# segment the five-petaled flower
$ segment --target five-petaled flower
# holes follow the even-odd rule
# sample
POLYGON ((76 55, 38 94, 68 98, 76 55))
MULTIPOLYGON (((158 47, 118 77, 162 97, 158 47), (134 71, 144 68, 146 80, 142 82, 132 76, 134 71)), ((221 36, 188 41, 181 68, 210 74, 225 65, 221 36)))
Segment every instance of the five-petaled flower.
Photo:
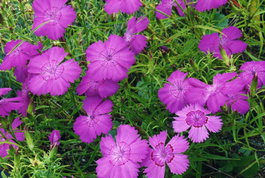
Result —
POLYGON ((130 47, 131 50, 136 54, 140 53, 146 46, 147 42, 147 38, 143 35, 137 34, 138 33, 144 31, 148 26, 150 22, 147 17, 143 17, 137 18, 133 17, 128 21, 126 33, 124 34, 124 38, 130 47))
POLYGON ((102 138, 100 143, 100 147, 103 157, 97 160, 97 166, 96 170, 98 178, 107 178, 105 177, 114 178, 126 178, 124 177, 136 178, 139 172, 140 164, 146 157, 148 150, 148 145, 146 140, 141 140, 140 136, 137 131, 132 127, 128 125, 120 125, 117 130, 116 140, 114 140, 112 136, 107 136, 102 138))
POLYGON ((33 75, 29 80, 29 90, 34 94, 40 95, 43 94, 60 95, 64 94, 70 86, 70 83, 72 83, 79 78, 81 72, 81 68, 79 67, 78 63, 73 60, 75 59, 67 60, 66 62, 62 62, 67 55, 63 48, 56 47, 52 47, 46 51, 41 55, 37 56, 30 60, 30 62, 28 65, 28 72, 33 75))
POLYGON ((34 16, 35 16, 33 25, 32 29, 37 36, 46 36, 52 40, 56 40, 62 37, 63 37, 66 28, 73 23, 76 17, 76 14, 74 10, 70 5, 66 5, 67 0, 34 0, 33 4, 34 16))
POLYGON ((188 169, 189 163, 188 156, 183 154, 182 153, 186 151, 189 147, 189 144, 187 140, 182 136, 175 136, 166 144, 167 133, 168 132, 164 131, 159 134, 149 138, 149 143, 152 147, 149 151, 149 153, 147 157, 143 163, 144 166, 147 167, 144 171, 146 174, 148 178, 161 178, 165 177, 165 171, 166 165, 168 165, 170 169, 170 171, 174 174, 182 174, 188 169))
POLYGON ((211 112, 198 105, 188 105, 180 111, 176 112, 176 115, 178 115, 178 117, 174 117, 175 121, 173 121, 173 127, 175 132, 180 133, 185 131, 189 129, 190 128, 188 137, 194 142, 202 142, 206 140, 209 136, 209 131, 212 132, 218 132, 221 130, 222 126, 222 121, 219 116, 208 116, 211 112))
POLYGON ((127 73, 129 68, 135 63, 135 57, 133 53, 129 49, 125 40, 119 36, 115 35, 111 35, 108 40, 103 43, 102 41, 99 41, 89 46, 86 51, 87 59, 87 60, 91 62, 88 67, 89 68, 88 73, 94 80, 99 81, 105 80, 109 79, 113 81, 118 81, 122 80, 127 77, 127 73))
POLYGON ((188 81, 188 80, 185 79, 187 75, 188 74, 177 70, 170 75, 168 79, 166 80, 169 82, 165 84, 163 88, 159 89, 158 94, 160 100, 165 104, 166 104, 167 108, 171 113, 175 113, 177 111, 181 109, 187 104, 188 104, 185 97, 186 97, 186 93, 191 87, 188 81))
POLYGON ((203 36, 202 39, 199 44, 199 49, 204 52, 206 53, 210 52, 213 53, 213 56, 219 58, 219 59, 223 59, 221 52, 221 50, 224 50, 229 57, 233 54, 244 52, 247 47, 247 44, 242 41, 237 39, 242 38, 242 32, 236 27, 232 26, 222 30, 222 34, 220 35, 217 33, 215 33, 203 36))
POLYGON ((112 126, 112 122, 110 113, 112 110, 113 103, 109 100, 103 100, 98 96, 90 96, 92 97, 87 97, 83 102, 83 107, 87 114, 86 116, 82 115, 77 118, 74 124, 74 131, 76 134, 80 136, 80 138, 83 142, 90 143, 98 136, 102 134, 106 134, 111 130, 112 126))
POLYGON ((31 58, 39 54, 38 50, 41 50, 42 48, 42 44, 40 43, 37 44, 39 45, 35 45, 31 44, 28 42, 20 40, 13 40, 7 43, 6 44, 4 50, 6 55, 1 65, 0 66, 0 70, 9 70, 13 68, 14 67, 17 69, 23 68, 31 58))

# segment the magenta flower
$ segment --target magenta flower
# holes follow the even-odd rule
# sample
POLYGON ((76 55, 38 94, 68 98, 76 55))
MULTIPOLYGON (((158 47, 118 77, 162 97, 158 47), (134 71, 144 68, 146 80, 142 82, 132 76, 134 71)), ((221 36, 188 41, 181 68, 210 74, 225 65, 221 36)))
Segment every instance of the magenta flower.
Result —
POLYGON ((189 129, 190 128, 188 137, 194 142, 202 142, 206 140, 209 136, 209 132, 213 132, 215 133, 220 131, 222 127, 222 121, 219 116, 209 116, 208 114, 212 113, 211 112, 198 105, 189 105, 181 110, 181 111, 176 112, 176 115, 178 115, 178 117, 174 117, 175 121, 173 121, 173 127, 175 132, 180 133, 185 131, 189 129))
POLYGON ((37 36, 46 36, 52 40, 56 40, 62 37, 63 37, 66 28, 73 23, 76 17, 76 14, 74 10, 70 5, 66 5, 67 0, 34 0, 33 4, 34 16, 34 21, 32 29, 37 36))
POLYGON ((220 107, 224 105, 229 98, 225 89, 227 89, 226 85, 228 81, 232 80, 233 78, 237 76, 238 75, 234 72, 235 73, 231 73, 217 74, 213 79, 213 84, 211 85, 206 84, 194 78, 192 78, 188 79, 190 85, 192 86, 187 93, 186 96, 188 103, 194 104, 198 104, 202 106, 206 104, 208 109, 212 112, 214 113, 220 111, 220 107))
POLYGON ((107 100, 103 101, 100 97, 96 96, 92 96, 94 97, 87 97, 83 102, 83 107, 87 114, 86 116, 80 115, 76 120, 73 127, 74 131, 77 135, 79 135, 81 140, 86 143, 90 143, 98 136, 102 134, 106 134, 111 130, 112 126, 111 114, 109 113, 112 111, 112 107, 113 105, 111 101, 107 100))
POLYGON ((9 115, 9 113, 13 110, 17 110, 22 106, 21 101, 21 97, 7 98, 2 98, 2 96, 7 94, 7 93, 13 89, 10 88, 0 88, 0 116, 6 117, 5 116, 9 115))
POLYGON ((221 90, 223 90, 222 92, 226 94, 228 96, 228 100, 226 101, 226 105, 230 107, 233 111, 236 111, 241 114, 244 114, 249 111, 250 106, 248 102, 248 98, 247 93, 245 90, 245 81, 241 78, 237 78, 229 82, 226 82, 225 87, 221 90))
POLYGON ((172 10, 173 6, 177 9, 178 13, 180 16, 184 16, 185 15, 183 11, 181 11, 186 9, 186 7, 185 2, 182 0, 176 0, 177 2, 177 3, 173 0, 162 0, 160 4, 156 7, 156 17, 159 19, 163 19, 167 18, 172 15, 172 10), (164 15, 165 14, 167 14, 169 16, 164 15), (164 14, 161 13, 162 11, 164 13, 164 14), (160 13, 159 11, 160 11, 161 11, 160 13))
POLYGON ((22 67, 26 65, 29 59, 39 54, 38 50, 42 50, 42 46, 40 42, 38 45, 33 45, 25 41, 19 40, 13 40, 5 44, 5 46, 4 51, 6 55, 1 65, 0 66, 0 70, 9 70, 14 67, 22 67))
POLYGON ((245 85, 247 86, 248 90, 250 86, 254 77, 257 77, 258 81, 258 87, 263 87, 261 86, 265 85, 265 61, 253 61, 249 62, 245 62, 240 68, 240 70, 243 72, 238 76, 240 77, 245 81, 245 85))
POLYGON ((111 80, 96 81, 91 78, 87 73, 82 79, 76 90, 79 95, 86 94, 86 96, 99 96, 102 98, 106 98, 106 97, 114 95, 118 90, 119 89, 119 85, 118 83, 111 80))
POLYGON ((149 144, 151 145, 152 149, 151 148, 147 158, 144 162, 143 164, 146 168, 147 167, 144 171, 147 175, 148 178, 164 178, 165 170, 166 165, 168 165, 170 169, 170 171, 174 174, 182 174, 188 169, 189 163, 188 156, 183 154, 182 153, 186 151, 189 147, 189 144, 187 140, 182 136, 175 136, 165 145, 166 140, 167 136, 167 133, 168 132, 164 131, 157 135, 149 138, 149 144))
POLYGON ((28 107, 31 102, 30 98, 29 97, 29 92, 27 83, 24 83, 22 87, 22 90, 21 91, 17 91, 17 96, 21 98, 20 102, 21 104, 20 108, 17 109, 17 111, 25 117, 26 115, 27 117, 27 113, 28 107))
POLYGON ((52 47, 39 56, 37 56, 30 60, 28 67, 28 72, 33 75, 29 80, 29 90, 34 94, 40 95, 43 94, 60 95, 64 94, 70 86, 70 83, 72 83, 79 78, 81 72, 81 68, 79 67, 78 63, 73 60, 75 59, 67 60, 66 62, 62 62, 67 55, 63 48, 56 47, 52 47))
POLYGON ((58 130, 54 130, 50 133, 49 138, 49 140, 51 144, 51 147, 59 146, 60 142, 59 142, 61 138, 60 131, 58 130))
POLYGON ((120 10, 123 13, 131 14, 139 10, 139 9, 142 5, 141 1, 139 0, 106 0, 105 8, 104 6, 106 12, 110 15, 114 13, 118 13, 120 10))
POLYGON ((147 17, 143 17, 137 18, 133 17, 128 21, 126 33, 124 34, 124 38, 130 47, 131 50, 136 54, 140 53, 146 46, 147 42, 147 38, 143 35, 137 34, 138 33, 144 31, 148 26, 150 22, 147 17))
POLYGON ((13 89, 9 88, 0 88, 0 96, 5 95, 6 95, 13 89))
MULTIPOLYGON (((13 122, 12 125, 12 129, 16 140, 21 141, 25 141, 24 132, 18 129, 17 128, 22 124, 22 120, 21 122, 20 118, 16 118, 13 122)), ((7 141, 13 143, 15 143, 13 136, 2 128, 0 128, 0 141, 3 142, 7 141)), ((0 144, 0 156, 2 157, 6 157, 8 155, 8 151, 10 148, 10 146, 12 146, 16 149, 18 149, 18 147, 16 145, 7 143, 2 143, 4 144, 0 144)))
POLYGON ((132 127, 128 125, 120 125, 117 130, 117 133, 115 141, 111 135, 102 138, 100 143, 100 147, 103 157, 97 160, 97 166, 96 170, 98 178, 107 178, 105 177, 114 178, 137 178, 140 166, 139 163, 141 163, 146 156, 148 152, 148 145, 146 140, 141 140, 140 136, 137 131, 132 127))
POLYGON ((227 105, 230 106, 233 111, 237 111, 238 113, 243 114, 247 113, 249 111, 250 107, 248 100, 247 93, 242 91, 243 92, 239 93, 229 96, 229 98, 227 102, 227 105))
POLYGON ((197 10, 202 12, 208 10, 215 9, 213 8, 218 8, 223 5, 224 5, 229 1, 227 0, 198 0, 198 1, 195 7, 196 9, 197 10))
POLYGON ((226 53, 229 57, 233 54, 244 52, 247 47, 247 44, 238 39, 242 37, 242 32, 236 27, 231 26, 233 27, 229 27, 222 30, 223 35, 218 36, 220 35, 217 33, 210 34, 208 35, 204 35, 198 46, 200 50, 206 53, 210 52, 213 53, 213 56, 222 59, 221 53, 220 49, 224 49, 226 53))
POLYGON ((20 119, 21 118, 18 118, 14 119, 14 120, 11 125, 13 131, 15 136, 16 140, 20 141, 24 141, 25 139, 24 132, 17 128, 23 123, 20 119))
POLYGON ((111 35, 107 41, 103 43, 102 41, 99 41, 89 46, 86 51, 87 59, 87 60, 91 62, 88 67, 89 68, 88 73, 94 80, 99 81, 106 80, 108 79, 114 81, 118 81, 122 80, 127 77, 127 73, 129 68, 135 63, 135 59, 134 55, 129 49, 126 42, 120 37, 116 35, 111 35))
MULTIPOLYGON (((10 146, 10 144, 6 143, 1 143, 0 146, 0 156, 3 158, 7 156, 8 155, 8 151, 10 146)), ((4 142, 7 141, 8 137, 7 139, 8 136, 10 140, 10 137, 12 137, 11 135, 7 133, 4 129, 0 128, 0 142, 4 142)))
POLYGON ((17 81, 23 83, 28 79, 28 69, 27 65, 22 66, 16 67, 16 69, 14 71, 14 76, 15 76, 17 81))
POLYGON ((187 104, 188 104, 185 97, 185 93, 190 90, 188 89, 191 87, 188 81, 186 80, 185 79, 187 75, 187 73, 184 73, 180 71, 174 71, 167 80, 170 83, 166 83, 163 88, 162 88, 158 91, 158 95, 161 102, 162 102, 166 105, 168 110, 172 113, 174 113, 179 110, 180 110, 187 104))

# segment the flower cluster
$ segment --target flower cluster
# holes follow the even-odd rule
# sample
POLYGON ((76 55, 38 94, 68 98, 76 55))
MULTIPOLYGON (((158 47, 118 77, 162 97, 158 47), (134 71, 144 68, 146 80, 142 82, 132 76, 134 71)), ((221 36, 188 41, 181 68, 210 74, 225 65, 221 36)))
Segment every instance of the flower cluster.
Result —
POLYGON ((83 142, 90 143, 98 136, 102 134, 107 134, 112 128, 111 114, 109 114, 112 110, 112 101, 104 99, 115 94, 119 88, 118 82, 127 77, 129 68, 135 63, 135 55, 141 52, 146 47, 147 41, 146 37, 144 35, 136 34, 148 28, 149 20, 145 17, 136 18, 132 17, 128 22, 127 30, 123 38, 116 35, 111 35, 106 42, 99 41, 92 44, 87 48, 86 53, 87 61, 91 61, 85 74, 76 90, 79 95, 85 94, 87 97, 83 102, 83 108, 86 112, 87 116, 82 115, 77 118, 74 124, 74 130, 76 134, 80 136, 80 138, 83 142))
MULTIPOLYGON (((56 95, 62 95, 66 93, 71 83, 78 79, 81 73, 81 69, 78 64, 74 59, 67 60, 63 62, 68 53, 65 52, 63 48, 57 47, 52 47, 42 52, 43 45, 39 42, 35 45, 23 40, 12 40, 6 44, 4 49, 5 55, 3 62, 0 66, 0 70, 12 70, 14 67, 14 74, 17 81, 22 83, 22 90, 16 92, 18 97, 8 98, 3 98, 3 96, 13 89, 10 88, 0 88, 0 115, 3 117, 8 116, 11 111, 15 110, 23 116, 27 115, 28 108, 31 102, 29 95, 30 92, 37 95, 47 94, 56 95)), ((65 5, 66 1, 64 0, 34 0, 33 4, 34 16, 35 16, 32 29, 37 36, 46 36, 53 40, 57 40, 63 36, 66 28, 71 24, 72 24, 76 17, 76 13, 71 6, 65 5)), ((13 137, 7 132, 1 130, 3 134, 2 134, 7 140, 12 142, 13 137)), ((8 150, 10 144, 2 144, 1 146, 8 150)), ((7 151, 2 151, 3 155, 7 155, 7 151)), ((15 123, 21 123, 16 118, 15 123)), ((15 135, 17 137, 16 132, 15 135)))
POLYGON ((168 144, 165 145, 167 137, 166 131, 161 132, 160 134, 149 138, 149 144, 152 148, 148 147, 147 140, 142 140, 136 130, 132 127, 128 125, 120 125, 117 131, 116 139, 114 140, 112 136, 107 136, 102 138, 100 142, 100 147, 103 157, 98 160, 96 169, 98 177, 102 178, 105 177, 128 177, 136 178, 138 175, 139 169, 141 166, 146 167, 144 172, 146 173, 147 177, 153 178, 164 177, 166 164, 168 165, 172 173, 178 174, 182 174, 187 170, 189 163, 188 156, 182 153, 187 150, 189 146, 188 142, 184 138, 180 136, 176 136, 171 139, 168 144))
MULTIPOLYGON (((188 78, 188 73, 184 73, 178 70, 171 74, 163 88, 159 89, 158 96, 170 112, 176 114, 173 123, 173 128, 176 134, 167 144, 167 131, 163 131, 156 135, 150 136, 148 141, 143 139, 135 128, 129 125, 118 125, 116 136, 108 135, 113 126, 111 115, 113 104, 109 97, 115 94, 119 89, 119 82, 128 77, 129 70, 136 61, 136 56, 147 47, 147 37, 141 34, 148 27, 150 20, 143 16, 138 18, 132 17, 127 23, 127 29, 122 37, 115 34, 110 35, 106 41, 97 41, 86 48, 86 59, 89 63, 83 77, 76 90, 77 94, 87 96, 83 101, 83 114, 77 117, 73 125, 74 132, 82 142, 91 143, 100 135, 105 134, 100 141, 100 149, 103 156, 97 162, 96 172, 99 178, 109 177, 113 178, 127 177, 136 178, 142 166, 144 168, 144 172, 148 178, 164 178, 167 165, 173 174, 182 174, 189 168, 189 159, 185 153, 189 147, 189 142, 179 134, 188 130, 188 138, 193 142, 200 143, 209 138, 209 132, 219 132, 224 124, 219 116, 213 115, 225 108, 243 114, 247 113, 250 107, 248 100, 248 96, 252 87, 260 88, 265 85, 265 62, 246 62, 240 67, 241 73, 233 72, 214 75, 212 84, 205 83, 195 78, 188 78)), ((73 59, 65 59, 68 55, 64 48, 55 46, 44 50, 42 44, 35 45, 23 40, 13 40, 5 44, 5 58, 0 66, 0 70, 14 70, 15 79, 23 85, 21 91, 17 91, 17 97, 4 98, 12 88, 0 88, 0 116, 5 117, 12 111, 16 111, 22 116, 26 116, 31 101, 30 94, 59 96, 65 94, 73 83, 80 77, 82 70, 78 63, 73 59)), ((66 32, 66 28, 72 24, 76 18, 76 13, 71 5, 66 5, 66 0, 33 0, 34 19, 32 29, 36 36, 45 36, 52 40, 57 40, 62 38, 66 32)), ((243 52, 247 47, 246 43, 240 40, 242 33, 237 27, 229 27, 222 30, 221 34, 216 33, 203 35, 198 48, 205 53, 209 52, 219 59, 230 58, 234 54, 243 52)), ((188 8, 194 8, 201 12, 225 5, 228 0, 198 0, 195 5, 188 0, 163 0, 156 8, 156 18, 161 19, 166 18, 172 14, 172 8, 176 8, 180 16, 184 16, 188 8)), ((12 124, 13 135, 2 128, 0 138, 2 142, 8 142, 0 145, 0 157, 8 156, 8 151, 11 147, 18 149, 13 143, 24 140, 24 133, 17 128, 23 123, 17 117, 12 124)), ((142 5, 141 0, 106 0, 105 11, 109 14, 121 12, 131 14, 137 11, 142 5)), ((54 130, 49 134, 50 148, 59 147, 61 136, 59 130, 54 130)))
MULTIPOLYGON (((219 132, 222 127, 222 122, 219 116, 212 116, 209 114, 215 114, 216 112, 220 112, 222 107, 231 108, 231 110, 236 111, 241 114, 245 114, 249 109, 248 97, 249 89, 256 76, 258 83, 257 88, 265 84, 262 82, 265 78, 263 74, 264 68, 264 62, 255 62, 251 61, 242 65, 240 69, 242 72, 239 74, 235 72, 229 73, 217 74, 214 76, 212 84, 207 84, 195 78, 186 78, 188 74, 177 70, 171 74, 167 80, 168 82, 157 92, 160 99, 171 113, 175 113, 178 117, 174 117, 173 127, 175 132, 178 133, 184 132, 190 128, 188 137, 194 142, 204 142, 209 136, 209 132, 219 132)), ((243 52, 248 45, 242 41, 238 40, 242 36, 242 32, 234 26, 223 29, 221 36, 216 33, 203 36, 198 48, 205 53, 212 52, 214 56, 220 59, 226 58, 226 59, 231 60, 231 55, 237 53, 243 52)), ((198 1, 197 5, 202 1, 198 1)))
POLYGON ((187 74, 180 71, 173 72, 168 79, 168 83, 166 83, 164 87, 159 90, 158 95, 160 99, 166 106, 169 111, 178 115, 173 123, 174 132, 180 133, 190 128, 189 137, 194 142, 201 142, 208 138, 208 131, 213 132, 217 132, 221 130, 222 123, 218 116, 209 116, 209 114, 213 114, 221 111, 221 107, 225 106, 241 114, 245 114, 249 110, 250 106, 248 102, 248 96, 252 82, 256 77, 258 82, 257 88, 259 88, 264 85, 263 81, 265 80, 265 65, 264 61, 257 62, 256 60, 251 62, 247 62, 242 65, 240 69, 242 71, 239 75, 236 72, 230 73, 217 74, 213 79, 213 83, 210 85, 194 78, 186 78, 187 74), (207 109, 203 108, 207 106, 207 109))

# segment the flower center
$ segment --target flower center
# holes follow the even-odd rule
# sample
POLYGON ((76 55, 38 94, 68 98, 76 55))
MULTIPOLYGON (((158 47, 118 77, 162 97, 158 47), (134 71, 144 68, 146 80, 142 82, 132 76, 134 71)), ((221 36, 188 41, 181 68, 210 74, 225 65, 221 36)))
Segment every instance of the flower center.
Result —
POLYGON ((208 87, 207 90, 208 92, 212 94, 212 93, 216 92, 217 88, 217 86, 213 84, 213 85, 208 87))
POLYGON ((12 53, 14 55, 18 55, 22 53, 22 50, 20 46, 16 48, 12 53))
POLYGON ((61 17, 61 13, 59 9, 57 8, 53 8, 47 11, 46 12, 46 19, 47 17, 50 21, 54 22, 55 21, 59 21, 59 20, 61 17))
POLYGON ((125 32, 124 38, 125 36, 125 41, 130 42, 132 39, 133 34, 129 32, 127 32, 126 34, 125 32))
POLYGON ((169 144, 165 147, 163 143, 162 142, 157 145, 156 146, 152 153, 151 154, 151 158, 155 163, 156 165, 161 167, 165 166, 166 161, 168 163, 169 163, 173 160, 174 156, 173 151, 174 150, 172 146, 169 144))
POLYGON ((98 81, 90 81, 86 84, 90 87, 88 88, 92 88, 93 89, 98 87, 99 83, 98 81))
POLYGON ((223 48, 223 46, 225 46, 229 40, 226 35, 219 35, 220 41, 219 45, 223 48))
POLYGON ((110 54, 106 56, 106 60, 108 61, 112 60, 112 54, 111 56, 110 54))
POLYGON ((124 142, 120 142, 118 145, 113 148, 112 149, 110 153, 111 157, 111 161, 114 166, 118 166, 123 165, 128 162, 128 161, 130 157, 130 153, 131 149, 129 145, 128 144, 124 142))
POLYGON ((50 62, 43 65, 41 70, 41 74, 44 80, 55 80, 59 78, 63 72, 64 71, 64 67, 62 66, 57 65, 55 61, 54 60, 50 62))
POLYGON ((101 52, 101 54, 103 58, 106 62, 107 63, 112 63, 114 61, 115 55, 115 49, 111 48, 107 48, 106 50, 101 52))
POLYGON ((169 91, 174 97, 179 98, 183 93, 185 89, 185 87, 183 83, 179 81, 178 82, 174 82, 174 84, 170 84, 169 91))
POLYGON ((196 111, 192 111, 187 114, 186 123, 191 126, 196 127, 201 127, 207 123, 208 119, 205 115, 204 112, 198 110, 196 111))
POLYGON ((88 127, 92 127, 97 124, 99 120, 94 118, 96 117, 93 115, 88 115, 86 118, 86 124, 88 127))

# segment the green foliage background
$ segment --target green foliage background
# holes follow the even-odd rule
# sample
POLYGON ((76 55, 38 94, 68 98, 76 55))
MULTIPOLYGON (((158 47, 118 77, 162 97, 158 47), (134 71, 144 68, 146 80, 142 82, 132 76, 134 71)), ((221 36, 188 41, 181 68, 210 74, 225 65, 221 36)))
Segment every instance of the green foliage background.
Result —
MULTIPOLYGON (((121 124, 130 124, 138 129, 143 138, 147 138, 164 130, 168 131, 170 139, 174 135, 172 125, 173 115, 168 112, 159 100, 157 95, 158 89, 162 87, 168 77, 173 71, 178 70, 189 73, 189 77, 194 77, 210 84, 214 75, 239 69, 240 65, 246 61, 256 61, 265 60, 264 40, 265 32, 264 16, 265 10, 264 0, 238 0, 241 7, 234 6, 231 2, 221 8, 201 13, 189 8, 185 17, 179 17, 175 11, 170 18, 162 20, 155 19, 155 6, 160 2, 156 0, 143 0, 144 5, 134 16, 147 16, 151 22, 148 29, 144 33, 148 39, 148 46, 145 51, 137 56, 137 62, 130 70, 128 78, 120 82, 120 91, 110 98, 114 104, 112 115, 114 126, 110 133, 115 135, 115 129, 121 124), (234 55, 235 67, 227 66, 221 61, 199 51, 198 44, 202 35, 219 31, 228 26, 235 26, 241 29, 244 36, 242 40, 249 44, 247 50, 242 54, 234 55), (169 51, 162 50, 160 46, 167 46, 169 51)), ((49 95, 41 97, 30 95, 33 102, 28 117, 22 117, 26 131, 27 142, 18 142, 20 151, 10 150, 10 158, 0 158, 0 167, 2 177, 60 177, 65 176, 86 177, 96 177, 95 169, 96 165, 95 161, 101 157, 99 146, 100 137, 90 144, 82 143, 72 130, 74 119, 84 112, 81 103, 84 97, 76 94, 75 90, 80 81, 79 78, 64 96, 53 97, 49 95), (62 137, 61 144, 58 149, 49 150, 48 134, 55 128, 61 131, 62 137)), ((250 94, 251 110, 245 115, 240 115, 224 108, 224 112, 219 113, 224 123, 222 131, 216 134, 211 134, 209 139, 203 143, 197 144, 191 143, 190 148, 187 152, 190 160, 190 168, 181 176, 172 175, 167 169, 166 176, 174 178, 181 177, 265 177, 264 169, 265 138, 264 127, 265 110, 264 105, 265 101, 264 88, 250 94)), ((104 0, 72 0, 67 2, 77 11, 77 18, 74 24, 68 28, 63 40, 57 41, 52 41, 45 37, 37 37, 32 33, 31 28, 33 21, 32 0, 1 0, 0 5, 0 62, 4 57, 4 44, 11 40, 21 39, 36 44, 41 40, 45 50, 53 46, 62 46, 69 54, 67 59, 74 58, 83 68, 82 77, 86 69, 85 50, 91 44, 99 40, 106 40, 110 34, 123 35, 126 30, 126 22, 133 16, 119 13, 113 16, 108 15, 104 10, 104 0)), ((0 71, 0 87, 10 87, 16 90, 21 89, 21 84, 16 81, 12 71, 0 71)), ((0 118, 4 127, 8 129, 17 114, 13 113, 7 118, 0 118)), ((145 177, 141 173, 140 177, 145 177)))

